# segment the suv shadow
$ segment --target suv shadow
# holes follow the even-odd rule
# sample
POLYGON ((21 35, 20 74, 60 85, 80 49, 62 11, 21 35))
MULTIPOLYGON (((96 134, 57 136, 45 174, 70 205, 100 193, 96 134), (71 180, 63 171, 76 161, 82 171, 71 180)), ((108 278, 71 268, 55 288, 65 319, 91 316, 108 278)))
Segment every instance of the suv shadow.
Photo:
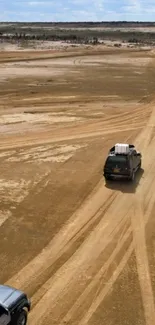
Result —
POLYGON ((135 178, 133 182, 125 179, 115 180, 110 180, 106 181, 106 182, 105 186, 110 189, 117 191, 121 191, 123 193, 135 193, 138 186, 143 175, 144 171, 142 168, 140 169, 139 169, 135 175, 135 178))

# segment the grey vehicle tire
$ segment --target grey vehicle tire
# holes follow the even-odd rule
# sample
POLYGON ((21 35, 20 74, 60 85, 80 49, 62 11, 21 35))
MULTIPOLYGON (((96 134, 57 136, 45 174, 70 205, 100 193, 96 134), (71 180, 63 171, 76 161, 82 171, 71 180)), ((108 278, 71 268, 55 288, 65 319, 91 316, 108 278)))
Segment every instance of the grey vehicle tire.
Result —
POLYGON ((26 325, 27 323, 27 312, 24 310, 22 310, 19 314, 17 318, 16 324, 13 325, 26 325))

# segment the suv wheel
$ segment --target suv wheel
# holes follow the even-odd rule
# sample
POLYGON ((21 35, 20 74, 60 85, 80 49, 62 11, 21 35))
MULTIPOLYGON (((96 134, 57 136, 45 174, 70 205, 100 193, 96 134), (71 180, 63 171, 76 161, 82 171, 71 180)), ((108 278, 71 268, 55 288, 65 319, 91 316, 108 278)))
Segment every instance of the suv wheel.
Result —
POLYGON ((22 310, 19 314, 17 318, 17 322, 16 325, 26 325, 27 321, 27 312, 24 310, 22 310))

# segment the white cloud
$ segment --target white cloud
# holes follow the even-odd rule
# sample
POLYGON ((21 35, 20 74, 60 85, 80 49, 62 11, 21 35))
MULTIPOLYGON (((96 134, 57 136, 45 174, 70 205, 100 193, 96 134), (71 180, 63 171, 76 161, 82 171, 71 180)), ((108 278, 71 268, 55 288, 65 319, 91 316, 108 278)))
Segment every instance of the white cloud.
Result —
MULTIPOLYGON (((38 1, 40 2, 36 1, 29 1, 31 2, 27 2, 28 7, 29 5, 32 6, 44 5, 47 4, 43 1, 38 1)), ((48 4, 50 3, 48 2, 47 2, 48 4)))

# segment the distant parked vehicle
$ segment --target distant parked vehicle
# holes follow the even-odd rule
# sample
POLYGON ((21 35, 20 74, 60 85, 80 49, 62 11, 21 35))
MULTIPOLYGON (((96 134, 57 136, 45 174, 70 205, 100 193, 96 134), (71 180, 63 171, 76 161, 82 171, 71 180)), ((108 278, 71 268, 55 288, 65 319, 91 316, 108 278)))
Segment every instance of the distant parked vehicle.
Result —
POLYGON ((141 168, 141 161, 142 157, 141 153, 136 150, 134 145, 130 144, 117 143, 115 146, 110 149, 110 150, 103 169, 103 175, 107 181, 108 180, 114 178, 125 178, 129 180, 134 181, 135 175, 137 171, 137 170, 141 168))
POLYGON ((27 323, 27 319, 28 311, 29 313, 31 307, 31 303, 26 294, 23 292, 14 288, 8 286, 2 285, 0 285, 0 325, 26 325, 27 323))

